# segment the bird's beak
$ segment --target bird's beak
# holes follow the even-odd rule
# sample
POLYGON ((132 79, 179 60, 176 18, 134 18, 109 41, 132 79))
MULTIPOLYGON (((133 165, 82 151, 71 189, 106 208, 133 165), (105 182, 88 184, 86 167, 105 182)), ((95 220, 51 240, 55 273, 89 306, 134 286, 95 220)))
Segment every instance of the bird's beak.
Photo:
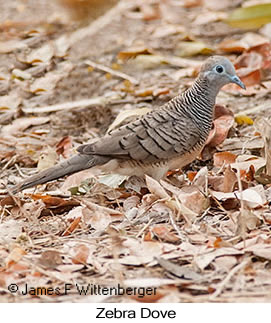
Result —
POLYGON ((237 75, 231 77, 231 82, 236 84, 240 86, 241 88, 246 89, 245 85, 244 84, 237 75))

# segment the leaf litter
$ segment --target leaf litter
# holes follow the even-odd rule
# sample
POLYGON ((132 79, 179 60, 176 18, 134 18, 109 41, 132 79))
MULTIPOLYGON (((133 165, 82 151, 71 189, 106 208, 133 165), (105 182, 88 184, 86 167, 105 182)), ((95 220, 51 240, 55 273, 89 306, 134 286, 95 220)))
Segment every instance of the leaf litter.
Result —
MULTIPOLYGON (((33 301, 33 296, 12 295, 5 290, 9 284, 51 287, 79 281, 83 284, 92 283, 103 286, 114 286, 119 283, 123 286, 158 287, 158 293, 150 297, 86 295, 83 301, 146 302, 210 302, 271 301, 267 291, 271 284, 270 269, 270 226, 271 222, 269 105, 270 85, 270 40, 267 22, 269 17, 260 1, 256 5, 259 16, 252 16, 252 7, 238 8, 239 2, 195 1, 156 1, 122 1, 93 21, 72 31, 63 17, 61 29, 57 30, 51 22, 51 30, 9 34, 4 33, 0 48, 3 58, 0 82, 0 168, 0 283, 5 301, 33 301), (102 174, 100 170, 86 170, 58 182, 49 183, 13 196, 9 191, 10 186, 38 170, 46 168, 71 155, 78 145, 97 138, 106 132, 161 105, 190 85, 206 55, 210 53, 227 55, 233 62, 239 75, 247 86, 247 90, 240 90, 233 86, 226 87, 219 95, 215 110, 213 128, 201 156, 183 170, 172 170, 167 177, 159 182, 149 177, 141 179, 102 174), (235 27, 246 27, 249 22, 255 27, 265 25, 261 30, 240 30, 235 27)), ((73 290, 69 295, 39 295, 36 300, 42 302, 80 302, 83 298, 73 290)))

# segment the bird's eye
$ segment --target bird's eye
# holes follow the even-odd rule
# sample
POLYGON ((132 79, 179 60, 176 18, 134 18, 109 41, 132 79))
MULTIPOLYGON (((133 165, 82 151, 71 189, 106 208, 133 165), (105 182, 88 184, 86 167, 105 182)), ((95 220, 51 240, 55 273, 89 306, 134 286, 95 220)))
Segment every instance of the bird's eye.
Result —
POLYGON ((216 67, 216 72, 221 73, 219 74, 223 73, 224 69, 223 66, 219 65, 217 66, 216 67))

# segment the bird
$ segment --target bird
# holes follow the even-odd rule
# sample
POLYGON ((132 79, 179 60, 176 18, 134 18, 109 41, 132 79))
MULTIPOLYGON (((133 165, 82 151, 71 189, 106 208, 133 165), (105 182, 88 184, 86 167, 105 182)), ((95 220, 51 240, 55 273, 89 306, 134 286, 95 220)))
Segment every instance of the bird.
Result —
POLYGON ((214 108, 217 94, 224 85, 234 83, 245 90, 245 85, 237 75, 234 66, 228 58, 221 56, 210 56, 202 65, 197 77, 189 88, 160 107, 154 109, 137 119, 109 132, 95 142, 81 145, 77 149, 77 154, 58 164, 26 179, 12 188, 12 192, 16 193, 25 189, 70 175, 77 172, 94 167, 99 167, 104 173, 114 173, 131 176, 135 175, 141 177, 148 175, 157 180, 162 179, 169 170, 180 169, 195 160, 203 148, 212 126, 214 108))

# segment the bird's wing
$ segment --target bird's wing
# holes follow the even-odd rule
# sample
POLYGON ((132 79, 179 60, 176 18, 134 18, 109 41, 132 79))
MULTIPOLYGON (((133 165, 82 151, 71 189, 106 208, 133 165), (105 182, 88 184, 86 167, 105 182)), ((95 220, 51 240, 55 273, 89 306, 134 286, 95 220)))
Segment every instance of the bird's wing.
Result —
POLYGON ((79 153, 93 155, 106 156, 111 158, 139 160, 145 162, 156 162, 169 159, 183 154, 192 150, 195 145, 200 141, 200 132, 198 128, 191 119, 184 115, 180 117, 168 109, 158 109, 148 113, 141 118, 122 127, 113 131, 96 142, 97 143, 83 145, 78 148, 79 153))

